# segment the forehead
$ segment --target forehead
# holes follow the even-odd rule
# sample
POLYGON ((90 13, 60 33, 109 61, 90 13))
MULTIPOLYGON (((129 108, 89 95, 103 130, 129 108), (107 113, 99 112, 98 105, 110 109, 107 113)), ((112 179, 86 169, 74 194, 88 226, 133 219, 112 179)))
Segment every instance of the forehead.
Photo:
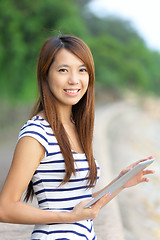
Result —
POLYGON ((54 60, 53 64, 57 65, 61 64, 65 64, 69 65, 71 64, 84 65, 84 62, 74 54, 68 50, 64 48, 63 48, 59 50, 55 56, 55 60, 54 60))

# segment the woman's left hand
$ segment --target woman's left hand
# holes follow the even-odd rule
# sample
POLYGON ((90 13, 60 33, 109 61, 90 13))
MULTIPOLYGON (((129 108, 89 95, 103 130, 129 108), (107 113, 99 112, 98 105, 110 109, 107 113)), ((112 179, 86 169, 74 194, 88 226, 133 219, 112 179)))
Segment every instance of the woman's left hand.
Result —
MULTIPOLYGON (((130 180, 122 187, 124 188, 131 187, 138 184, 142 182, 149 182, 149 178, 144 175, 150 174, 154 174, 156 172, 153 170, 143 170, 130 180)), ((121 171, 118 177, 119 178, 125 174, 139 163, 145 161, 149 159, 151 159, 154 157, 149 157, 151 158, 141 160, 134 163, 129 166, 125 169, 121 171)))

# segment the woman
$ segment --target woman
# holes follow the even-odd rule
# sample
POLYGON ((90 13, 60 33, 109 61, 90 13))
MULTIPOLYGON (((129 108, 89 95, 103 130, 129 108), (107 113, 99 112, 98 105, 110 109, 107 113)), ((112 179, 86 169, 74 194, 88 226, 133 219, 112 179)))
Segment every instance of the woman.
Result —
MULTIPOLYGON (((93 157, 92 146, 94 119, 94 65, 92 55, 89 49, 83 41, 76 37, 64 35, 56 38, 52 37, 46 41, 42 47, 39 57, 37 74, 40 96, 34 110, 32 119, 27 121, 21 130, 10 170, 0 196, 0 222, 27 224, 35 224, 31 239, 47 240, 62 239, 68 240, 85 239, 97 239, 93 228, 92 221, 97 215, 100 209, 119 193, 118 191, 112 196, 108 193, 90 208, 84 209, 84 206, 90 201, 91 197, 95 197, 99 192, 92 194, 92 189, 99 177, 99 167, 93 157), (27 186, 26 201, 35 194, 39 205, 38 209, 20 201, 21 197, 27 186)), ((149 180, 143 175, 154 172, 149 169, 140 173, 123 187, 128 187, 144 181, 149 180)), ((136 163, 121 172, 117 179, 136 164, 136 163)))

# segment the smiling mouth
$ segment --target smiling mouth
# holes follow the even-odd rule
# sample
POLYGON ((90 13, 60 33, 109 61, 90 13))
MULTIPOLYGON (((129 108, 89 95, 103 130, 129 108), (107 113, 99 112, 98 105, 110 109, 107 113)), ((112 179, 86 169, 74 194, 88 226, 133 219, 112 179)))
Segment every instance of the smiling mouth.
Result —
POLYGON ((76 94, 77 93, 81 90, 79 89, 72 90, 70 89, 64 89, 65 92, 70 93, 76 94))

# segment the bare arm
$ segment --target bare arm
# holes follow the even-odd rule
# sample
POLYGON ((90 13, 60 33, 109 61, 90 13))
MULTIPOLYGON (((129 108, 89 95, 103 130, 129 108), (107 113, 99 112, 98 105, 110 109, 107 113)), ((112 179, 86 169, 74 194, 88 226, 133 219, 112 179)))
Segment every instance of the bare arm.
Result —
POLYGON ((65 216, 55 216, 53 212, 45 211, 36 208, 24 203, 20 202, 22 195, 30 181, 40 161, 44 156, 44 149, 42 145, 37 141, 31 137, 23 137, 18 143, 15 150, 11 167, 0 196, 0 221, 5 222, 17 223, 34 224, 39 224, 48 222, 53 222, 53 220, 57 221, 61 221, 61 217, 65 216))
POLYGON ((89 201, 84 201, 77 205, 73 211, 69 212, 57 212, 49 211, 38 209, 34 207, 24 203, 20 201, 23 193, 28 185, 35 171, 41 160, 44 156, 45 152, 44 148, 38 141, 31 137, 22 137, 19 141, 16 147, 11 167, 3 188, 0 194, 0 222, 16 223, 25 224, 36 224, 59 223, 66 223, 73 222, 81 220, 95 218, 99 211, 100 206, 103 204, 104 198, 96 204, 93 209, 84 209, 83 206, 89 201))

